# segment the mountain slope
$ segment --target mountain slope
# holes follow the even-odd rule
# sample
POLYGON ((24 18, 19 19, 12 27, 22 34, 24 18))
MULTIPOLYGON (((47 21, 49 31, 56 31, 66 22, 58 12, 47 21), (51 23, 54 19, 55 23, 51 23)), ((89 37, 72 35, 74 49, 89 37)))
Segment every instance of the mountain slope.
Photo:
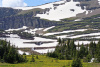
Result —
POLYGON ((100 0, 62 0, 57 2, 51 3, 50 3, 34 7, 22 7, 6 8, 1 8, 0 6, 0 29, 18 28, 25 26, 31 27, 34 28, 47 27, 60 25, 64 25, 65 24, 61 22, 71 22, 69 21, 65 21, 67 17, 68 18, 73 18, 74 16, 74 19, 81 19, 87 17, 89 17, 95 15, 100 14, 100 0), (61 20, 62 19, 64 20, 61 20), (62 23, 59 23, 60 22, 62 23))
POLYGON ((49 9, 47 10, 46 11, 41 13, 42 14, 37 14, 36 17, 41 17, 39 18, 47 19, 51 20, 60 21, 60 19, 68 18, 73 17, 87 17, 98 14, 99 13, 94 12, 100 10, 99 7, 100 9, 100 4, 99 6, 100 2, 99 0, 62 0, 57 2, 45 4, 40 6, 32 7, 17 7, 13 9, 17 9, 28 10, 37 8, 44 9, 49 9))

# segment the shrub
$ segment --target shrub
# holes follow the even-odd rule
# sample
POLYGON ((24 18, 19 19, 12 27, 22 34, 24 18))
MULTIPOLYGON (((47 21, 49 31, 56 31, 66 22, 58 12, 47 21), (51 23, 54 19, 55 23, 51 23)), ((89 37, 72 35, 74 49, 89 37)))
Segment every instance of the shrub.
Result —
POLYGON ((89 54, 82 60, 85 62, 90 62, 92 58, 93 57, 89 54))
POLYGON ((74 59, 71 66, 74 67, 83 67, 81 62, 80 58, 75 58, 77 59, 74 59))
POLYGON ((31 62, 35 62, 34 55, 32 55, 32 57, 31 62))

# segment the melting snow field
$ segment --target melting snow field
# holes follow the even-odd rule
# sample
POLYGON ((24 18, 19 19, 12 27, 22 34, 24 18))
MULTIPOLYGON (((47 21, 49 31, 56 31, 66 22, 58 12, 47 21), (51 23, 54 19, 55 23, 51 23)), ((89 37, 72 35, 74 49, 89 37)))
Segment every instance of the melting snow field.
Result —
MULTIPOLYGON (((7 38, 1 38, 0 39, 4 40, 7 39, 5 40, 10 41, 11 44, 14 45, 19 48, 27 48, 42 47, 54 47, 58 44, 57 40, 52 39, 48 39, 39 37, 33 37, 36 39, 32 40, 20 39, 20 37, 16 34, 11 34, 6 36, 11 36, 7 38), (41 41, 53 41, 53 43, 45 43, 41 45, 37 45, 33 43, 34 44, 26 43, 22 43, 25 42, 36 42, 37 40, 38 42, 41 41)), ((94 38, 100 38, 99 34, 100 36, 100 32, 96 33, 85 34, 77 35, 74 36, 72 35, 67 35, 57 36, 58 39, 59 37, 62 38, 72 38, 70 39, 76 38, 88 36, 91 36, 93 39, 94 38), (96 36, 94 37, 92 37, 92 36, 96 36)), ((86 29, 79 29, 77 30, 69 30, 61 32, 47 33, 43 35, 46 36, 52 35, 65 33, 76 32, 82 32, 88 30, 86 29)), ((38 28, 27 30, 24 31, 28 32, 29 30, 30 33, 35 32, 38 30, 41 30, 46 31, 50 29, 56 27, 54 26, 46 28, 38 28)), ((55 50, 55 48, 50 48, 46 49, 39 49, 33 50, 40 53, 47 53, 49 51, 50 52, 55 50)), ((84 43, 82 44, 88 44, 92 41, 75 41, 75 44, 78 45, 78 43, 80 44, 84 43)), ((19 50, 17 51, 21 54, 25 53, 23 51, 19 50)), ((20 29, 24 29, 28 28, 25 26, 21 28, 17 28, 20 29)), ((28 54, 30 53, 26 52, 27 55, 30 55, 28 54)), ((5 30, 8 31, 12 31, 10 30, 5 30)), ((95 41, 96 43, 99 41, 95 41)))
MULTIPOLYGON (((39 37, 35 37, 35 39, 34 40, 30 40, 20 39, 21 38, 17 35, 15 34, 11 34, 6 36, 10 36, 10 38, 1 38, 0 39, 4 40, 7 39, 5 40, 10 41, 11 44, 14 45, 19 48, 28 48, 41 47, 52 47, 57 45, 58 44, 57 40, 49 39, 39 37), (25 42, 34 42, 35 41, 53 41, 53 43, 50 43, 46 44, 48 43, 44 44, 40 45, 41 46, 34 44, 22 43, 25 42)), ((46 49, 41 49, 33 50, 38 52, 41 53, 47 53, 49 51, 50 52, 55 50, 55 48, 50 48, 46 49)), ((82 44, 88 44, 92 41, 75 41, 75 44, 78 45, 78 43, 80 44, 84 43, 82 44)), ((21 54, 25 53, 24 52, 20 50, 17 51, 21 54)), ((30 54, 27 52, 25 52, 28 56, 30 54)), ((95 41, 96 43, 99 41, 95 41)), ((98 34, 98 33, 97 32, 97 34, 98 34)), ((90 35, 91 35, 91 34, 90 33, 90 35)))
MULTIPOLYGON (((77 30, 71 30, 59 32, 47 33, 43 35, 46 36, 58 34, 66 33, 75 32, 80 32, 88 30, 86 29, 79 29, 77 30)), ((58 36, 58 38, 59 38, 59 37, 58 36)))
POLYGON ((9 34, 10 38, 1 38, 0 39, 6 40, 5 39, 8 41, 9 41, 14 45, 19 48, 28 47, 49 47, 56 46, 57 45, 57 41, 52 39, 48 39, 39 37, 35 37, 35 39, 34 40, 30 40, 20 39, 18 35, 14 34, 10 34, 10 36, 9 34), (22 42, 33 42, 34 41, 55 41, 53 43, 43 44, 39 46, 40 45, 32 44, 26 44, 22 42))
POLYGON ((49 10, 51 11, 44 13, 46 14, 38 14, 35 16, 42 18, 51 20, 60 21, 60 19, 68 18, 71 17, 75 17, 77 14, 82 13, 86 11, 86 9, 84 10, 82 10, 80 6, 75 6, 78 4, 80 4, 80 2, 73 2, 73 0, 72 0, 69 2, 64 3, 66 4, 60 5, 57 7, 55 8, 57 9, 52 8, 52 9, 49 10), (56 16, 57 16, 57 17, 56 18, 56 16))
MULTIPOLYGON (((28 48, 41 47, 52 47, 57 45, 58 44, 57 40, 49 39, 39 37, 35 37, 35 39, 34 40, 30 40, 20 39, 21 38, 17 35, 15 34, 11 34, 7 36, 10 36, 10 38, 1 38, 0 39, 4 40, 7 39, 5 40, 10 41, 11 44, 14 45, 19 48, 28 48), (53 41, 53 43, 50 43, 46 44, 48 43, 44 44, 40 45, 41 46, 34 44, 26 44, 22 42, 33 42, 34 41, 53 41)), ((35 51, 36 51, 40 53, 47 53, 49 51, 54 51, 54 48, 50 49, 52 48, 48 49, 34 50, 35 51)), ((23 52, 19 50, 18 52, 21 54, 23 54, 23 52)), ((26 54, 28 55, 27 51, 26 54)))
POLYGON ((39 17, 45 19, 51 20, 60 21, 60 19, 68 18, 73 17, 74 17, 78 14, 81 13, 86 12, 87 15, 88 13, 88 12, 85 8, 84 10, 80 8, 82 7, 78 6, 75 5, 80 4, 80 2, 73 2, 73 0, 72 0, 69 2, 65 1, 67 0, 61 0, 63 1, 53 2, 55 3, 50 3, 38 6, 34 7, 13 7, 13 9, 20 9, 25 10, 29 10, 37 8, 46 9, 47 8, 51 9, 49 11, 45 11, 47 12, 42 14, 37 14, 36 17, 39 17), (58 6, 55 6, 56 3, 56 5, 59 4, 58 6))

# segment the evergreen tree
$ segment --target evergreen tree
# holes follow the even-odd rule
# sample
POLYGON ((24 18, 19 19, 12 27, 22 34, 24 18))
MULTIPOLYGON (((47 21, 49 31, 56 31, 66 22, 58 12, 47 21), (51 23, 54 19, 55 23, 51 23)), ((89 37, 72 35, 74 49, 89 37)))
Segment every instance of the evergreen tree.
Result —
POLYGON ((71 40, 70 43, 70 49, 71 51, 70 52, 72 57, 75 57, 76 55, 76 45, 74 44, 74 40, 71 40))
POLYGON ((85 50, 86 50, 84 46, 83 47, 83 43, 80 48, 79 55, 80 53, 80 58, 83 58, 85 55, 85 50))
POLYGON ((86 56, 87 62, 90 62, 92 58, 93 57, 89 54, 86 56))
POLYGON ((80 58, 76 57, 73 61, 71 67, 83 67, 81 62, 80 58))
POLYGON ((97 62, 100 62, 100 41, 99 41, 96 47, 96 54, 97 62))
POLYGON ((8 63, 16 63, 25 62, 25 60, 22 56, 18 54, 18 52, 15 47, 16 46, 10 46, 10 42, 7 43, 6 41, 2 40, 0 40, 0 56, 2 60, 8 63))
POLYGON ((78 44, 78 51, 79 49, 79 42, 78 44))
POLYGON ((85 53, 85 58, 89 53, 89 47, 87 43, 85 53))
POLYGON ((92 56, 93 57, 94 57, 96 49, 96 45, 97 44, 93 43, 93 40, 90 44, 89 49, 90 53, 92 56))
POLYGON ((61 44, 61 38, 59 38, 58 41, 59 44, 61 44))

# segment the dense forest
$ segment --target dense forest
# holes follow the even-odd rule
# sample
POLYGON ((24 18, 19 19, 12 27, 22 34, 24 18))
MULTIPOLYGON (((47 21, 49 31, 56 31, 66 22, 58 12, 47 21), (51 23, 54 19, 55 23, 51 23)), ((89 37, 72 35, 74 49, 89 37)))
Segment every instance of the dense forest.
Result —
POLYGON ((47 56, 60 59, 67 60, 71 60, 77 57, 81 59, 83 59, 84 62, 90 62, 92 58, 95 58, 94 62, 100 62, 100 49, 99 51, 100 47, 100 40, 96 45, 96 43, 92 41, 91 43, 86 45, 80 44, 77 45, 77 47, 74 43, 74 40, 69 40, 71 39, 67 40, 67 42, 62 39, 59 38, 58 41, 59 43, 56 47, 55 51, 50 53, 47 53, 47 56))

